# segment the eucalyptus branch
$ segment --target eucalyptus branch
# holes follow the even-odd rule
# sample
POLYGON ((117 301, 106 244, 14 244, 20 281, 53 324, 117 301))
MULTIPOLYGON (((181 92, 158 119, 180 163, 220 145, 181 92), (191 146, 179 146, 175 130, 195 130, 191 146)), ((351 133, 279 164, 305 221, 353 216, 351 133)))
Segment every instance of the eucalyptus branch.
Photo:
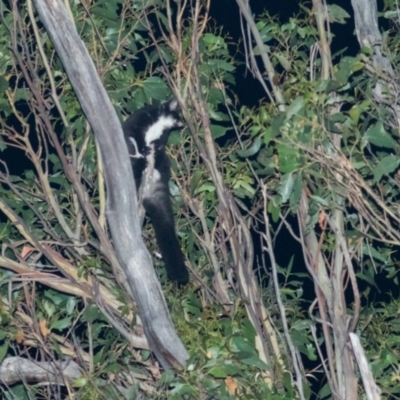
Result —
POLYGON ((268 53, 266 47, 263 42, 260 34, 256 26, 253 16, 251 12, 250 5, 248 0, 236 0, 240 10, 245 19, 259 50, 261 58, 268 76, 268 79, 273 91, 274 97, 276 100, 279 110, 284 110, 286 102, 282 92, 279 86, 274 83, 275 70, 272 63, 268 53))
MULTIPOLYGON (((72 184, 74 190, 79 200, 81 206, 101 243, 102 252, 108 259, 113 269, 114 274, 118 282, 129 292, 124 274, 117 259, 106 232, 102 228, 98 220, 92 205, 89 202, 89 197, 74 170, 69 163, 56 134, 48 117, 41 95, 37 91, 25 67, 25 65, 14 43, 13 50, 26 80, 36 100, 38 109, 48 135, 54 146, 63 167, 65 173, 67 177, 72 184)), ((41 173, 42 182, 45 186, 45 192, 49 197, 49 201, 55 210, 58 210, 57 214, 68 237, 74 240, 74 234, 66 223, 55 199, 52 191, 48 184, 46 177, 41 171, 40 162, 31 150, 32 155, 35 161, 35 165, 41 173)), ((77 251, 81 251, 84 249, 77 247, 77 251)))
POLYGON ((330 47, 326 33, 325 22, 329 30, 329 21, 327 21, 327 5, 320 0, 313 0, 313 6, 315 10, 315 17, 318 29, 319 37, 319 45, 322 66, 321 77, 326 80, 333 76, 334 76, 333 71, 330 47))
POLYGON ((58 96, 52 72, 49 65, 47 58, 43 49, 42 42, 35 19, 32 8, 32 0, 27 0, 27 7, 29 16, 33 29, 36 41, 37 47, 38 45, 38 50, 41 56, 43 64, 46 70, 50 85, 51 89, 51 93, 53 100, 55 104, 65 127, 69 126, 67 119, 66 119, 64 111, 59 101, 59 96, 58 96))
MULTIPOLYGON (((264 235, 265 242, 267 247, 266 248, 271 262, 272 270, 272 274, 275 290, 276 297, 282 320, 282 324, 286 341, 288 345, 296 375, 296 385, 300 399, 305 400, 302 378, 303 376, 303 371, 300 371, 301 360, 299 359, 289 332, 288 323, 286 317, 286 312, 281 298, 278 277, 277 268, 269 226, 269 217, 267 211, 267 187, 261 182, 261 187, 264 204, 264 210, 263 214, 266 227, 264 235)), ((282 363, 282 359, 278 359, 278 362, 282 363)))

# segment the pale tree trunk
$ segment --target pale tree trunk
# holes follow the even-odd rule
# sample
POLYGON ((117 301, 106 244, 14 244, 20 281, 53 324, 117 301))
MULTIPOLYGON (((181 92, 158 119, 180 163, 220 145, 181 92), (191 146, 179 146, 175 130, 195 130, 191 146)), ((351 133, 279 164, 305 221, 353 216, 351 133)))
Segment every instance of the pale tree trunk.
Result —
POLYGON ((379 30, 377 14, 377 5, 376 0, 352 0, 351 2, 353 7, 356 32, 360 47, 366 47, 370 49, 372 54, 372 62, 367 66, 372 74, 382 78, 378 80, 373 92, 375 100, 379 103, 388 107, 392 110, 393 114, 395 128, 399 129, 400 119, 400 107, 398 103, 398 95, 400 88, 398 84, 399 80, 387 57, 382 54, 381 46, 382 44, 382 37, 379 30), (384 94, 382 90, 383 85, 389 89, 389 95, 384 94))
POLYGON ((127 149, 119 120, 101 83, 96 70, 85 47, 80 39, 63 3, 59 0, 34 0, 35 6, 61 60, 86 116, 93 130, 102 155, 107 192, 107 217, 118 259, 126 275, 130 290, 136 303, 150 347, 164 368, 179 368, 185 365, 188 354, 173 327, 163 294, 152 263, 151 257, 142 240, 135 186, 127 149))

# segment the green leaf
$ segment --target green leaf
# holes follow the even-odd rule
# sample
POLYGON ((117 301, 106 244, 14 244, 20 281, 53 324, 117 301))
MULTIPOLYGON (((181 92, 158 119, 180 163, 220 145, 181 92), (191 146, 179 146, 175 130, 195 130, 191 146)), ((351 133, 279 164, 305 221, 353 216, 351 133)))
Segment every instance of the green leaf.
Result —
POLYGON ((296 212, 300 201, 303 184, 301 172, 296 175, 295 181, 293 187, 292 194, 290 197, 290 208, 292 212, 296 212))
POLYGON ((29 100, 31 96, 31 94, 29 90, 25 88, 20 88, 15 91, 14 100, 14 102, 16 102, 20 100, 29 100))
POLYGON ((253 325, 247 317, 243 322, 243 326, 241 330, 242 333, 247 341, 253 346, 255 346, 255 341, 256 331, 253 325))
POLYGON ((379 147, 394 149, 397 147, 397 143, 385 130, 382 122, 380 121, 375 125, 368 129, 362 139, 363 147, 364 147, 369 143, 379 147))
POLYGON ((215 186, 211 183, 205 183, 199 187, 196 191, 196 194, 203 192, 211 192, 211 193, 215 191, 215 186))
POLYGON ((342 86, 346 85, 348 82, 350 75, 354 72, 353 68, 355 63, 357 59, 353 57, 344 57, 340 62, 335 73, 335 77, 338 83, 342 86))
POLYGON ((0 362, 2 362, 6 355, 7 355, 9 346, 8 342, 4 342, 0 347, 0 362))
POLYGON ((295 179, 294 180, 294 175, 293 173, 289 173, 282 176, 277 192, 281 195, 282 199, 282 203, 286 203, 290 196, 292 192, 295 179))
POLYGON ((398 168, 400 160, 399 160, 397 156, 393 155, 389 155, 380 160, 380 161, 373 171, 374 175, 374 183, 379 181, 383 177, 381 176, 387 175, 393 172, 398 168))
POLYGON ((0 74, 0 93, 3 93, 8 89, 9 85, 8 81, 2 76, 0 74))
POLYGON ((329 398, 330 400, 332 392, 328 383, 326 383, 322 388, 319 393, 319 397, 318 398, 322 399, 329 398))
POLYGON ((175 383, 174 385, 173 383, 174 389, 171 390, 171 394, 188 395, 194 395, 196 394, 196 390, 188 384, 184 383, 175 383))
POLYGON ((212 68, 213 70, 217 70, 219 69, 231 72, 235 70, 235 66, 223 60, 217 59, 213 60, 209 60, 208 63, 212 68))
POLYGON ((176 379, 175 373, 171 370, 168 370, 163 372, 158 382, 158 384, 168 384, 172 382, 176 379))
MULTIPOLYGON (((65 302, 66 295, 59 292, 56 292, 52 290, 46 290, 45 293, 45 297, 51 300, 51 301, 54 305, 59 306, 64 300, 65 302)), ((62 186, 63 181, 61 180, 60 186, 62 186)))
POLYGON ((281 129, 282 125, 284 125, 284 124, 287 119, 287 114, 283 112, 279 112, 276 116, 275 115, 271 121, 272 137, 278 135, 281 129))
POLYGON ((298 158, 297 160, 298 154, 298 149, 293 146, 290 146, 286 144, 278 144, 276 147, 279 156, 278 160, 279 170, 283 173, 290 173, 297 170, 299 167, 298 158))
POLYGON ((182 136, 181 132, 177 131, 174 131, 169 135, 168 140, 168 145, 180 145, 182 142, 182 136))
MULTIPOLYGON (((104 5, 98 5, 96 6, 91 8, 91 13, 98 17, 111 21, 117 21, 118 19, 117 13, 114 11, 116 10, 111 7, 104 7, 104 5)), ((111 4, 113 4, 112 1, 111 4)))
POLYGON ((95 364, 102 363, 104 360, 104 352, 108 350, 104 348, 106 347, 102 347, 99 351, 96 352, 93 358, 94 365, 95 364))
POLYGON ((260 369, 267 370, 269 369, 267 364, 265 363, 257 357, 252 357, 248 358, 240 359, 240 362, 247 365, 255 367, 260 369))
POLYGON ((369 257, 373 257, 375 259, 379 261, 383 264, 386 264, 388 261, 386 257, 382 255, 380 251, 379 251, 373 247, 367 242, 366 241, 362 247, 362 254, 369 257))
MULTIPOLYGON (((7 100, 3 99, 0 98, 0 111, 2 111, 6 117, 13 113, 13 111, 9 104, 7 100)), ((2 145, 6 147, 4 143, 2 145)), ((0 140, 0 144, 2 141, 3 140, 0 140)))
POLYGON ((51 329, 56 329, 60 331, 61 331, 70 326, 71 324, 71 319, 70 317, 66 317, 68 318, 61 319, 51 324, 51 329))
POLYGON ((215 366, 209 370, 209 373, 215 377, 216 378, 226 378, 228 375, 224 367, 225 366, 215 366))
POLYGON ((328 4, 329 20, 331 22, 336 22, 341 24, 345 24, 346 23, 346 19, 350 18, 350 15, 342 8, 335 4, 330 4, 329 6, 328 4))
POLYGON ((281 53, 280 53, 275 54, 275 55, 282 67, 287 71, 291 71, 291 69, 292 69, 290 60, 285 55, 281 53))
POLYGON ((303 107, 304 105, 304 97, 302 96, 298 97, 289 105, 289 106, 286 112, 286 120, 288 120, 293 116, 298 114, 303 107))
POLYGON ((318 203, 326 207, 330 206, 329 205, 329 202, 325 199, 319 196, 315 195, 311 195, 310 198, 311 199, 312 199, 318 203))
POLYGON ((293 391, 293 381, 292 376, 289 372, 285 371, 287 372, 283 372, 282 381, 284 387, 288 393, 287 392, 287 396, 292 396, 289 398, 293 398, 297 397, 293 391))
POLYGON ((207 33, 202 36, 202 41, 208 45, 208 47, 207 45, 209 51, 212 51, 220 49, 226 49, 227 45, 222 37, 215 35, 211 33, 207 33))
POLYGON ((337 81, 332 79, 327 79, 329 80, 320 80, 316 89, 317 92, 321 92, 330 93, 339 89, 343 85, 337 81))
POLYGON ((261 138, 259 135, 254 141, 250 148, 242 150, 237 150, 237 154, 241 157, 246 158, 252 156, 257 153, 260 149, 261 145, 261 138))
POLYGON ((56 354, 63 357, 64 355, 63 351, 61 349, 59 343, 55 340, 53 340, 51 341, 55 352, 56 352, 56 354))
POLYGON ((144 92, 148 100, 163 100, 167 97, 170 92, 168 87, 164 80, 157 76, 153 76, 146 79, 142 82, 144 92))
POLYGON ((256 356, 258 357, 256 350, 242 337, 234 337, 232 340, 232 352, 237 353, 237 358, 241 359, 244 358, 250 358, 256 356))
POLYGON ((132 386, 123 392, 122 394, 126 400, 139 399, 140 399, 141 395, 139 392, 139 388, 138 390, 139 384, 132 386))
POLYGON ((233 187, 236 190, 244 195, 247 195, 254 196, 255 192, 255 190, 251 183, 247 182, 243 179, 238 179, 240 180, 236 181, 233 187), (242 189, 246 192, 248 192, 249 193, 245 193, 240 189, 242 189))
POLYGON ((388 351, 385 358, 388 363, 389 364, 396 365, 398 361, 397 357, 391 352, 388 351))
POLYGON ((273 222, 276 223, 279 219, 280 213, 280 209, 279 205, 275 204, 275 202, 271 200, 268 204, 268 211, 271 215, 273 222))
POLYGON ((275 137, 277 132, 274 133, 274 132, 271 126, 263 130, 262 133, 262 137, 265 145, 268 145, 273 138, 275 137))
POLYGON ((225 127, 220 125, 211 124, 210 129, 211 129, 212 137, 215 139, 224 136, 229 129, 229 127, 225 127))
POLYGON ((309 360, 313 361, 317 360, 317 357, 315 353, 315 349, 313 345, 312 344, 308 344, 306 345, 307 351, 307 356, 309 360))
POLYGON ((88 379, 85 377, 80 377, 82 378, 75 379, 73 382, 73 387, 78 388, 86 386, 88 383, 88 379))
POLYGON ((232 376, 240 374, 242 370, 239 366, 231 364, 231 361, 226 361, 224 366, 227 374, 230 376, 232 376))
POLYGON ((77 299, 73 297, 69 297, 66 304, 66 310, 67 314, 71 314, 75 308, 75 307, 77 303, 77 299))
POLYGON ((312 323, 308 320, 298 320, 293 323, 292 328, 294 330, 303 331, 310 328, 311 324, 312 323))
POLYGON ((86 308, 83 313, 83 317, 88 323, 92 323, 96 320, 100 319, 104 319, 104 316, 101 314, 100 310, 94 305, 92 304, 87 307, 86 308))
POLYGON ((29 396, 25 387, 24 384, 18 384, 14 386, 13 386, 8 393, 7 400, 9 399, 16 400, 28 400, 32 397, 29 396))
POLYGON ((374 277, 369 274, 360 273, 356 273, 357 278, 361 279, 365 281, 376 288, 378 288, 374 280, 374 277))
POLYGON ((398 10, 393 10, 395 11, 387 11, 383 14, 384 16, 384 18, 389 19, 398 18, 398 10))
POLYGON ((43 304, 43 306, 45 310, 47 315, 50 317, 54 314, 55 310, 55 306, 52 302, 46 301, 44 301, 43 304))
POLYGON ((203 175, 203 171, 200 170, 196 170, 192 175, 190 185, 191 194, 192 192, 193 194, 198 185, 203 175))

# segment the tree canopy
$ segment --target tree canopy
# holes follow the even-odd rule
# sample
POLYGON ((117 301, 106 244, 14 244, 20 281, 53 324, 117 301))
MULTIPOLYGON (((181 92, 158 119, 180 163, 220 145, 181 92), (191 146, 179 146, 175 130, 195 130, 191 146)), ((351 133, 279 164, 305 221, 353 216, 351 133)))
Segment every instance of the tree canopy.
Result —
POLYGON ((399 10, 394 0, 387 0, 379 11, 374 0, 352 0, 351 9, 317 0, 300 4, 298 15, 254 15, 247 0, 228 3, 240 17, 241 37, 239 41, 214 21, 209 1, 105 1, 64 3, 69 16, 64 22, 80 37, 64 36, 65 48, 87 49, 94 66, 91 83, 99 80, 105 91, 92 93, 93 86, 79 78, 87 64, 77 51, 64 57, 54 34, 63 32, 64 23, 55 17, 59 2, 1 2, 0 49, 0 271, 0 378, 5 398, 76 398, 261 399, 309 399, 396 398, 399 392, 397 334, 399 241, 399 78, 398 74, 399 10), (146 104, 177 98, 186 127, 170 136, 168 149, 172 173, 170 188, 176 214, 176 227, 191 273, 191 283, 182 289, 169 284, 157 251, 151 226, 145 222, 141 238, 124 234, 131 229, 140 231, 133 178, 114 185, 110 174, 129 162, 118 122, 146 104), (239 94, 250 79, 261 95, 249 105, 239 94), (49 6, 52 27, 46 23, 40 4, 49 6), (171 343, 159 342, 164 328, 171 334, 171 343), (337 40, 338 32, 347 32, 348 44, 337 40), (149 277, 137 276, 145 264, 149 277), (153 256, 156 277, 146 247, 153 256), (99 102, 89 109, 89 98, 99 102))

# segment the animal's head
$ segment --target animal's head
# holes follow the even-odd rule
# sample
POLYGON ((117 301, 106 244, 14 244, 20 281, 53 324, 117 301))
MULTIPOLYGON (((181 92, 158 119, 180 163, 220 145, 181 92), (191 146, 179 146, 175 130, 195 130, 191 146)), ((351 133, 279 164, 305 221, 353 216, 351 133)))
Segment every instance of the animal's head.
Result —
POLYGON ((158 108, 158 114, 156 118, 152 118, 152 123, 147 130, 145 136, 147 145, 157 140, 161 140, 161 144, 163 145, 166 143, 168 135, 172 130, 183 127, 183 123, 179 115, 179 111, 178 104, 177 100, 174 99, 161 105, 158 108))
POLYGON ((183 127, 183 123, 179 115, 179 108, 177 99, 173 99, 165 103, 160 106, 160 116, 164 116, 167 117, 171 124, 170 129, 180 128, 183 127))

